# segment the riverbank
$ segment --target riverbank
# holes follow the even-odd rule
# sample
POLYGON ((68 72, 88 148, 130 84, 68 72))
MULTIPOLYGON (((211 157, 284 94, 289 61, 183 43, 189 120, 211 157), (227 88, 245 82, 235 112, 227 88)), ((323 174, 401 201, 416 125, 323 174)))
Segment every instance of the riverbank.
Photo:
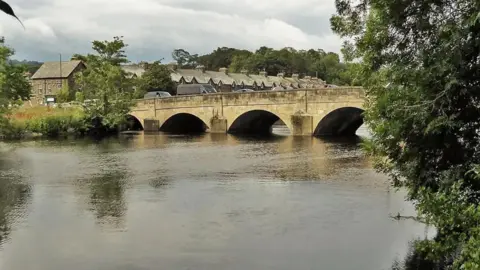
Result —
POLYGON ((22 107, 15 109, 10 113, 4 116, 0 132, 0 139, 6 140, 13 139, 20 139, 36 137, 56 137, 64 135, 73 134, 73 135, 85 133, 88 128, 85 114, 82 108, 76 107, 58 107, 54 108, 50 107, 22 107))

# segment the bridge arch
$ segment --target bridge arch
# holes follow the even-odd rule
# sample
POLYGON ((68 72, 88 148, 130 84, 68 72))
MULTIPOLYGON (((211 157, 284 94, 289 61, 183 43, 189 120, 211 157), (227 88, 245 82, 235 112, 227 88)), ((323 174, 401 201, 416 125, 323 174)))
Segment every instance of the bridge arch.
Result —
POLYGON ((270 111, 258 109, 247 111, 237 116, 231 123, 228 127, 227 130, 228 133, 254 134, 269 134, 272 132, 272 128, 273 124, 279 120, 283 121, 291 132, 291 129, 290 121, 270 111))
POLYGON ((144 130, 144 123, 136 116, 132 114, 127 114, 126 117, 126 122, 125 129, 128 130, 134 130, 136 131, 140 130, 144 130))
POLYGON ((164 132, 180 134, 191 133, 198 133, 205 132, 209 127, 201 118, 193 114, 187 113, 176 113, 166 119, 160 127, 160 131, 164 132))
POLYGON ((317 125, 314 131, 314 136, 354 136, 356 131, 363 123, 363 114, 364 110, 356 107, 342 107, 334 110, 329 113, 322 118, 317 125))

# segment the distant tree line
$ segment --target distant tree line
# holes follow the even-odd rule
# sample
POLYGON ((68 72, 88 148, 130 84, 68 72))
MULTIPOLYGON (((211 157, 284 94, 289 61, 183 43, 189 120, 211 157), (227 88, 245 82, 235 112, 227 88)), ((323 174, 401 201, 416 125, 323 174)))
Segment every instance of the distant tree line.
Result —
MULTIPOLYGON (((230 72, 238 72, 246 70, 252 73, 257 73, 261 71, 265 71, 270 75, 276 75, 282 72, 287 76, 294 74, 298 74, 301 76, 317 76, 331 84, 346 85, 353 85, 357 86, 361 84, 357 77, 358 63, 340 60, 340 56, 336 53, 332 52, 326 52, 321 49, 299 50, 289 47, 278 50, 263 46, 253 52, 248 50, 225 47, 220 47, 208 54, 203 55, 193 54, 183 49, 175 49, 172 54, 173 58, 181 68, 193 68, 198 65, 202 65, 209 70, 217 70, 223 67, 227 67, 230 72)), ((342 50, 345 60, 349 60, 348 55, 348 48, 344 47, 342 50)))
POLYGON ((11 59, 10 62, 13 65, 20 65, 25 66, 26 70, 31 74, 33 75, 41 66, 43 63, 44 62, 32 61, 25 60, 19 61, 20 60, 11 59))

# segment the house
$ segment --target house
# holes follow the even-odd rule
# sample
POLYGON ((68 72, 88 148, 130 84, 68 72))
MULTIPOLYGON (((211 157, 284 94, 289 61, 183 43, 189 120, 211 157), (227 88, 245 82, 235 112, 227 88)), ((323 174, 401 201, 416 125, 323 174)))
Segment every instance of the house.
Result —
POLYGON ((82 71, 86 68, 85 64, 79 60, 71 60, 73 61, 53 62, 46 62, 31 76, 32 92, 31 100, 39 104, 44 104, 48 98, 55 98, 59 91, 64 87, 71 89, 75 86, 74 77, 75 73, 82 71))
MULTIPOLYGON (((247 70, 243 70, 239 73, 230 73, 226 67, 221 68, 217 71, 213 71, 205 70, 204 66, 200 65, 193 69, 179 69, 176 63, 171 63, 167 65, 171 72, 171 79, 177 84, 209 84, 216 88, 217 92, 231 92, 235 90, 246 88, 256 90, 269 90, 275 87, 279 87, 285 89, 312 88, 325 88, 325 82, 317 78, 308 76, 300 79, 298 74, 292 74, 292 77, 286 77, 284 73, 278 73, 277 76, 268 76, 266 71, 261 71, 257 74, 249 74, 247 70)), ((134 77, 143 75, 144 70, 142 65, 137 64, 121 66, 123 69, 134 77)))

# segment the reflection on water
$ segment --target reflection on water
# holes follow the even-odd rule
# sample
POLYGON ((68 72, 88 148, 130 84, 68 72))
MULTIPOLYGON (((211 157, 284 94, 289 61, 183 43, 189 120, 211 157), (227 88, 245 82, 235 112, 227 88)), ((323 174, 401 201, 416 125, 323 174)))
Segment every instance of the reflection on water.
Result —
POLYGON ((19 173, 22 170, 18 171, 14 170, 13 166, 15 165, 14 160, 8 158, 0 152, 0 246, 9 239, 9 236, 12 228, 24 217, 27 205, 31 195, 31 190, 29 185, 24 182, 23 175, 19 173))
POLYGON ((100 142, 84 141, 35 141, 10 144, 9 149, 0 154, 0 192, 1 227, 8 228, 9 241, 0 242, 0 269, 271 269, 388 269, 394 259, 406 252, 408 242, 414 235, 422 235, 424 227, 409 220, 399 222, 389 219, 389 213, 411 214, 414 208, 403 201, 403 195, 389 190, 385 177, 374 172, 359 148, 359 139, 324 139, 283 136, 284 130, 276 128, 276 135, 268 137, 248 137, 214 134, 179 136, 160 134, 127 134, 100 142))
POLYGON ((111 223, 117 226, 121 226, 126 209, 126 204, 124 196, 125 188, 125 183, 124 183, 126 174, 121 171, 107 171, 94 176, 88 177, 77 184, 88 187, 89 191, 89 202, 91 206, 91 210, 95 212, 96 217, 100 223, 111 223))

